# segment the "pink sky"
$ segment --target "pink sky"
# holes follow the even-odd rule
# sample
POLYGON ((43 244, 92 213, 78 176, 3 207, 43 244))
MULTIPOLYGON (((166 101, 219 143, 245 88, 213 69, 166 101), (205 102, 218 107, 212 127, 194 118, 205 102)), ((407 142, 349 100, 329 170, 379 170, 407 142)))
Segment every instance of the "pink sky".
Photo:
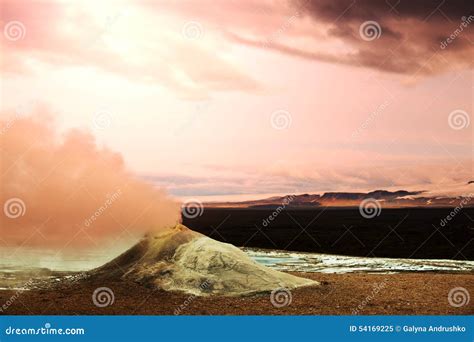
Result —
POLYGON ((216 196, 220 198, 257 197, 267 194, 385 189, 429 190, 438 193, 464 191, 466 182, 473 178, 473 37, 468 2, 456 0, 444 5, 434 1, 401 3, 393 7, 385 2, 317 1, 276 2, 254 0, 217 2, 209 1, 22 1, 0 0, 1 115, 14 120, 17 111, 25 115, 38 103, 47 104, 61 129, 76 128, 90 130, 99 143, 121 153, 129 169, 180 197, 216 196), (375 38, 359 30, 367 22, 375 22, 375 38), (454 33, 455 38, 442 49, 442 42, 454 33))

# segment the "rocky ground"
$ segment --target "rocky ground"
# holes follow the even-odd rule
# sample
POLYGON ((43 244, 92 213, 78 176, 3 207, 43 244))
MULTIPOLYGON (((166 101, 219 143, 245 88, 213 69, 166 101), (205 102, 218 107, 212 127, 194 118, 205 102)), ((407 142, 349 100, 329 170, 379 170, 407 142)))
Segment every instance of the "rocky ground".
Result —
POLYGON ((26 315, 37 314, 56 315, 98 315, 102 314, 123 315, 235 315, 348 315, 352 314, 417 315, 474 315, 474 298, 467 302, 467 298, 460 293, 451 299, 456 304, 465 304, 458 307, 452 306, 448 300, 449 292, 456 288, 463 288, 474 297, 474 274, 403 273, 395 274, 367 274, 363 273, 341 274, 293 273, 296 275, 320 281, 320 286, 301 288, 274 296, 273 301, 278 306, 272 305, 272 296, 268 293, 242 297, 198 297, 181 293, 164 291, 145 287, 132 282, 120 281, 104 282, 100 280, 82 279, 76 282, 62 282, 52 287, 27 291, 0 290, 1 315, 26 315), (111 303, 107 306, 99 307, 92 302, 93 292, 100 287, 107 287, 113 292, 113 303, 108 296, 101 304, 111 303))

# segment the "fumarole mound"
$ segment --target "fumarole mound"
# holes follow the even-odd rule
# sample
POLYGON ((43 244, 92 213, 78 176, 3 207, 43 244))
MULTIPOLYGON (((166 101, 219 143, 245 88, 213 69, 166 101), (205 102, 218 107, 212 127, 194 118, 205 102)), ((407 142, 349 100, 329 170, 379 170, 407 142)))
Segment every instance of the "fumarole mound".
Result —
POLYGON ((167 291, 181 291, 198 296, 219 295, 231 296, 246 295, 268 292, 278 288, 292 289, 304 286, 319 285, 315 281, 298 277, 271 269, 256 263, 238 248, 230 244, 219 242, 189 229, 181 224, 174 227, 146 237, 130 249, 110 262, 90 272, 92 276, 104 278, 129 280, 151 287, 160 288, 167 291))

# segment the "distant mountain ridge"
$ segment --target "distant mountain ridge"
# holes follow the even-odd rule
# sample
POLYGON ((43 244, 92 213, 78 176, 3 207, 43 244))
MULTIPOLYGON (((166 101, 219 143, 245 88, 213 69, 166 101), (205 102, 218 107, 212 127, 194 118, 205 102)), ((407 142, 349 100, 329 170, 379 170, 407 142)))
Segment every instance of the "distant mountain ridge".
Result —
POLYGON ((211 207, 244 208, 274 208, 278 207, 299 208, 324 207, 350 207, 359 206, 362 201, 367 200, 373 200, 381 203, 385 207, 399 208, 408 207, 474 207, 474 198, 469 196, 445 197, 436 196, 438 197, 420 196, 426 191, 412 191, 400 190, 396 191, 378 190, 365 193, 361 192, 327 192, 322 195, 316 194, 287 195, 283 196, 276 196, 264 199, 235 202, 211 202, 205 203, 206 206, 211 207))
POLYGON ((321 197, 322 200, 360 200, 368 198, 381 199, 392 199, 407 196, 415 196, 420 194, 424 191, 419 191, 411 192, 403 190, 392 192, 384 190, 377 190, 367 193, 361 193, 339 192, 330 192, 324 193, 321 197))

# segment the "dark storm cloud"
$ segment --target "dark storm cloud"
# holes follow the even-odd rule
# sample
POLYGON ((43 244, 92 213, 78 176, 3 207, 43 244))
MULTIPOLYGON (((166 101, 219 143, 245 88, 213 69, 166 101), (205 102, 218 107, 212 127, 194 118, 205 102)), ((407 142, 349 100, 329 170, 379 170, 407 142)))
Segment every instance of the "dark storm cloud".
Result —
POLYGON ((474 6, 472 1, 466 0, 380 0, 317 0, 313 1, 301 0, 296 3, 301 7, 305 9, 306 14, 311 15, 320 20, 334 21, 341 18, 345 21, 376 20, 382 20, 387 17, 410 18, 422 21, 437 20, 451 20, 453 21, 460 20, 462 16, 467 16, 472 15, 474 6))
POLYGON ((416 75, 434 74, 447 70, 471 67, 474 40, 472 24, 473 20, 473 2, 461 0, 446 1, 442 0, 412 1, 386 0, 324 0, 312 1, 302 0, 294 2, 302 20, 308 18, 316 25, 326 27, 327 41, 335 40, 344 42, 353 48, 354 52, 341 54, 318 50, 309 46, 302 48, 289 47, 275 41, 265 45, 266 48, 303 58, 326 61, 376 69, 395 73, 416 75), (375 39, 362 39, 360 31, 363 24, 368 21, 377 23, 380 36, 375 39))
POLYGON ((452 70, 471 68, 474 40, 473 28, 474 16, 472 0, 282 0, 266 1, 256 0, 215 2, 211 0, 190 0, 185 2, 153 1, 140 2, 149 10, 161 13, 165 10, 198 20, 201 24, 236 43, 303 59, 361 67, 399 74, 407 75, 415 80, 419 77, 437 74, 452 70), (367 22, 375 22, 380 34, 376 34, 376 39, 364 39, 361 35, 361 26, 367 22))

